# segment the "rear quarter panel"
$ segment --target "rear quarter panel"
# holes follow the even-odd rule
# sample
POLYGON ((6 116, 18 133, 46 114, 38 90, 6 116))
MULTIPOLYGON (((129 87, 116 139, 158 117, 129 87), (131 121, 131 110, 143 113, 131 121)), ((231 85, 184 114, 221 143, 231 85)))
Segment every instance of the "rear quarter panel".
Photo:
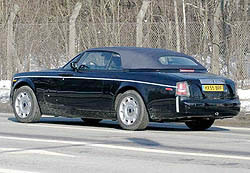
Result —
MULTIPOLYGON (((166 75, 162 75, 158 72, 121 72, 120 74, 116 73, 116 77, 120 79, 125 80, 120 82, 113 82, 114 84, 110 94, 114 95, 113 100, 113 106, 112 111, 115 112, 115 100, 119 93, 122 93, 130 89, 135 90, 141 95, 144 101, 146 107, 150 116, 150 119, 153 120, 162 119, 161 117, 164 113, 164 116, 172 116, 176 109, 175 104, 175 91, 176 81, 180 80, 174 77, 172 78, 166 75), (171 91, 167 91, 166 88, 171 88, 171 91)), ((111 83, 109 80, 107 83, 111 83)))

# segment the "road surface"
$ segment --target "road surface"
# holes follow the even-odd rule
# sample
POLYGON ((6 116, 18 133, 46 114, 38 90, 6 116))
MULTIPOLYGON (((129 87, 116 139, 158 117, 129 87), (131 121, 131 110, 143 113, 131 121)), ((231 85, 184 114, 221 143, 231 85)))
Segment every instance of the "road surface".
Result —
POLYGON ((213 127, 206 131, 191 131, 183 124, 163 123, 165 124, 153 123, 144 131, 127 131, 120 129, 116 122, 108 121, 103 121, 97 125, 89 125, 83 122, 79 119, 74 119, 43 117, 40 123, 26 124, 18 123, 12 114, 1 114, 0 115, 0 173, 61 172, 61 173, 74 172, 101 172, 116 173, 141 172, 146 173, 179 172, 202 173, 200 172, 223 173, 237 172, 236 173, 250 172, 250 128, 213 127))

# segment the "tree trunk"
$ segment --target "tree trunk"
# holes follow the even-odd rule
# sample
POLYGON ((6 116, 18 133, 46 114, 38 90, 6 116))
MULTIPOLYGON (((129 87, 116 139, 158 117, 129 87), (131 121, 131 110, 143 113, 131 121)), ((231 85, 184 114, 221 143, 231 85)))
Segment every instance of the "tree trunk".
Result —
POLYGON ((177 4, 177 0, 174 0, 174 10, 175 18, 176 32, 176 48, 179 53, 180 51, 180 35, 179 28, 178 13, 177 4))
POLYGON ((211 35, 209 34, 211 34, 209 30, 208 17, 208 10, 209 12, 208 5, 208 1, 206 0, 204 0, 205 9, 204 16, 204 41, 203 52, 205 56, 204 60, 204 64, 208 65, 206 64, 207 60, 207 59, 210 55, 209 47, 209 43, 211 39, 211 35))
POLYGON ((249 18, 248 13, 249 4, 249 0, 244 0, 244 15, 245 21, 246 21, 250 20, 247 18, 249 18))
MULTIPOLYGON (((90 14, 92 22, 92 26, 91 27, 93 28, 95 40, 95 47, 98 47, 99 45, 98 33, 97 29, 97 25, 95 21, 96 21, 96 15, 94 9, 95 9, 94 5, 94 1, 92 0, 88 0, 88 2, 90 9, 90 14)), ((90 45, 93 46, 93 44, 90 45)), ((90 37, 89 39, 91 39, 90 37)))
POLYGON ((144 0, 141 8, 137 16, 137 24, 136 28, 137 26, 136 31, 137 31, 136 36, 136 46, 138 47, 142 47, 143 43, 142 39, 143 37, 143 20, 144 18, 149 5, 151 2, 147 0, 144 0))
POLYGON ((187 37, 186 39, 187 35, 186 37, 187 33, 186 20, 186 7, 185 0, 183 0, 183 23, 184 27, 183 31, 184 37, 184 51, 186 54, 187 48, 187 37))
POLYGON ((168 35, 168 44, 166 45, 169 45, 167 48, 172 50, 174 46, 173 43, 173 39, 172 32, 173 34, 172 29, 172 21, 168 21, 168 32, 169 30, 168 35))
POLYGON ((227 73, 223 74, 229 76, 229 71, 230 63, 229 65, 230 59, 228 45, 229 39, 227 31, 228 25, 227 23, 226 25, 227 17, 228 17, 226 12, 228 5, 228 0, 221 0, 221 8, 222 24, 222 44, 221 48, 222 47, 221 51, 223 60, 225 63, 224 63, 226 67, 226 72, 227 73))
POLYGON ((219 29, 221 13, 221 8, 220 3, 217 7, 214 17, 213 30, 213 50, 212 67, 212 72, 216 74, 219 74, 220 70, 219 71, 220 65, 219 67, 220 60, 219 62, 220 54, 220 29, 219 29))
MULTIPOLYGON (((14 4, 13 8, 11 10, 7 24, 7 66, 7 79, 11 80, 14 70, 14 59, 18 58, 15 56, 17 55, 15 45, 15 41, 14 26, 14 22, 16 15, 19 10, 19 6, 16 4, 14 4)), ((18 69, 18 66, 17 67, 18 69)))
POLYGON ((75 56, 76 52, 76 30, 75 26, 76 20, 79 14, 80 8, 81 10, 82 3, 78 2, 77 2, 73 10, 73 12, 70 18, 69 23, 69 54, 68 56, 72 58, 73 57, 75 56))

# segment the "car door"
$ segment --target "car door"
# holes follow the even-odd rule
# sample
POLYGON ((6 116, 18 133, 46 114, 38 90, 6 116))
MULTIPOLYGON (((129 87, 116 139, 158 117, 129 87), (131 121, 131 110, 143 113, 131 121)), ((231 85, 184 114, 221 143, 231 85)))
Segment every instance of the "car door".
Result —
POLYGON ((91 52, 85 52, 83 56, 79 60, 77 63, 78 69, 77 71, 65 71, 64 77, 62 77, 63 84, 58 92, 59 98, 58 103, 60 108, 67 112, 64 112, 65 116, 79 116, 83 115, 85 117, 91 117, 95 116, 95 118, 102 115, 97 112, 109 112, 110 109, 106 106, 105 102, 105 98, 103 92, 103 80, 105 71, 106 71, 111 58, 112 53, 111 52, 89 51, 91 52))
POLYGON ((105 75, 106 78, 112 79, 114 80, 105 80, 103 84, 103 93, 105 100, 106 107, 110 109, 110 111, 114 110, 112 106, 115 98, 115 95, 121 84, 121 79, 123 79, 124 75, 123 68, 122 70, 121 58, 119 54, 113 53, 112 56, 110 63, 106 71, 103 75, 105 75))
MULTIPOLYGON (((72 70, 69 63, 63 68, 65 69, 60 69, 52 71, 48 71, 44 76, 47 76, 39 79, 40 80, 34 81, 34 82, 36 86, 37 90, 38 93, 42 93, 42 94, 37 96, 42 98, 38 100, 43 100, 40 104, 42 111, 44 114, 55 115, 62 115, 61 110, 58 106, 60 104, 58 104, 61 99, 60 94, 58 94, 58 92, 64 84, 64 79, 63 81, 61 77, 66 76, 70 76, 70 74, 72 70)), ((81 58, 82 54, 82 53, 72 59, 73 62, 77 61, 81 58)))

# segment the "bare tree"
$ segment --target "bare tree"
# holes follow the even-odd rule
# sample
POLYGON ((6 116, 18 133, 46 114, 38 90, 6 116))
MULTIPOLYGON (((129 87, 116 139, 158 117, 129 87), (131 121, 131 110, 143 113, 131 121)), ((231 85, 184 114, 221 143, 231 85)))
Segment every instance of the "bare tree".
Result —
POLYGON ((187 33, 186 18, 186 7, 185 0, 183 0, 183 28, 184 42, 184 52, 186 52, 187 48, 187 33))
POLYGON ((79 14, 79 12, 81 8, 82 5, 79 1, 75 6, 69 21, 69 53, 68 57, 73 57, 76 53, 76 28, 75 26, 76 20, 79 14))
POLYGON ((249 19, 248 11, 249 9, 249 4, 250 4, 249 0, 244 0, 244 15, 245 21, 248 21, 249 19))
POLYGON ((248 0, 237 0, 233 1, 225 0, 173 0, 169 1, 163 0, 152 1, 146 0, 38 0, 20 0, 16 1, 10 0, 0 0, 0 57, 3 63, 0 64, 1 79, 7 78, 7 70, 9 79, 14 72, 34 70, 38 66, 42 68, 55 68, 66 62, 70 56, 74 56, 77 52, 87 48, 103 46, 142 46, 164 48, 180 51, 193 55, 202 63, 212 68, 212 72, 219 74, 227 75, 226 72, 236 79, 245 80, 247 76, 245 63, 246 55, 249 51, 249 19, 247 15, 249 11, 248 0), (13 12, 15 3, 21 8, 17 15, 13 12), (82 4, 81 11, 76 9, 77 2, 82 4), (231 70, 237 66, 238 70, 231 70), (223 7, 220 2, 225 2, 223 7))
POLYGON ((221 6, 222 5, 218 4, 216 9, 215 14, 213 18, 213 50, 212 67, 212 72, 216 74, 219 74, 220 72, 220 66, 219 68, 220 63, 219 58, 220 60, 220 29, 219 29, 221 13, 221 6))
POLYGON ((137 29, 136 42, 136 46, 141 47, 143 44, 143 39, 142 41, 143 35, 143 24, 142 26, 143 20, 144 18, 149 5, 151 2, 147 0, 144 0, 141 8, 140 11, 137 16, 137 22, 136 22, 137 24, 136 29, 137 27, 136 31, 137 29))
MULTIPOLYGON (((12 76, 14 71, 14 63, 18 58, 17 59, 17 54, 15 46, 15 39, 14 26, 14 22, 16 15, 19 10, 19 6, 16 4, 14 4, 12 9, 11 10, 8 21, 7 26, 7 79, 11 79, 12 76)), ((17 63, 16 65, 18 65, 17 63)))
POLYGON ((177 51, 181 52, 180 51, 180 47, 181 49, 180 44, 180 37, 179 26, 178 11, 177 0, 174 0, 174 9, 175 19, 176 33, 176 43, 177 41, 176 46, 177 51))

